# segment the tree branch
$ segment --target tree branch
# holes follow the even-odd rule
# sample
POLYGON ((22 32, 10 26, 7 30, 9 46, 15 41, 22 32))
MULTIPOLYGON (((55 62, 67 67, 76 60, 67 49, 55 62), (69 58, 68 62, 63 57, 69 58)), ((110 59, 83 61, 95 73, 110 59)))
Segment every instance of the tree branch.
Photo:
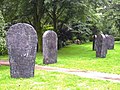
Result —
POLYGON ((63 12, 64 12, 65 8, 64 7, 58 15, 57 18, 58 19, 63 12))

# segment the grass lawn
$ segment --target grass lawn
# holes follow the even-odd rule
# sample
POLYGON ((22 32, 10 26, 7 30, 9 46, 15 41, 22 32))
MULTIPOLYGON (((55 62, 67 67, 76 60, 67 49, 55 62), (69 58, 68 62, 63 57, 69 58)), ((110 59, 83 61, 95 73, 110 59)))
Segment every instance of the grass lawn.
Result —
POLYGON ((20 78, 22 79, 16 79, 10 78, 9 69, 9 67, 7 66, 0 66, 0 90, 119 90, 120 87, 120 83, 115 83, 107 81, 97 80, 82 78, 79 77, 74 75, 70 75, 62 73, 54 72, 43 71, 41 70, 42 71, 36 70, 35 72, 35 76, 34 78, 24 79, 20 78))
MULTIPOLYGON (((96 56, 95 51, 92 51, 92 43, 88 43, 80 45, 70 45, 63 48, 58 51, 58 63, 54 64, 50 64, 49 66, 52 66, 66 68, 70 68, 83 70, 87 70, 103 72, 111 73, 120 74, 120 53, 119 55, 120 49, 120 42, 116 42, 115 45, 115 49, 113 50, 108 50, 107 55, 107 57, 105 58, 96 58, 96 56)), ((37 53, 36 62, 38 64, 43 65, 42 62, 43 62, 43 58, 41 53, 37 53)), ((0 56, 0 59, 8 59, 8 57, 6 56, 0 56)))
POLYGON ((0 60, 8 60, 8 55, 0 55, 0 60))
MULTIPOLYGON (((92 50, 92 43, 88 43, 80 45, 70 45, 63 48, 58 51, 58 63, 54 64, 50 64, 49 66, 52 66, 66 68, 70 68, 83 70, 87 70, 103 72, 111 73, 120 74, 120 42, 116 42, 115 45, 115 46, 114 50, 108 50, 106 58, 96 58, 96 54, 95 53, 97 52, 93 51, 92 50)), ((38 53, 37 55, 36 62, 37 63, 43 65, 42 62, 42 55, 38 53)))

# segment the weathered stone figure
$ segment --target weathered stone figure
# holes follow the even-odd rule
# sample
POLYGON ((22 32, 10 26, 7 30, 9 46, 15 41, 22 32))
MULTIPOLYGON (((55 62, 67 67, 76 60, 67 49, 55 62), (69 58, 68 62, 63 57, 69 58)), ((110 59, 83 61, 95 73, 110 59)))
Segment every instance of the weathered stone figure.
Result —
POLYGON ((107 44, 107 49, 114 49, 114 37, 111 35, 104 35, 106 36, 107 44))
POLYGON ((17 24, 16 24, 10 27, 10 28, 7 33, 7 43, 9 56, 10 68, 10 73, 12 78, 26 78, 33 77, 34 75, 35 58, 36 57, 37 41, 37 36, 36 32, 32 26, 28 24, 24 23, 19 23, 17 24))
POLYGON ((94 35, 93 38, 93 50, 96 50, 96 43, 97 35, 94 35))
POLYGON ((43 59, 44 57, 43 62, 45 64, 50 64, 58 62, 57 61, 57 48, 58 44, 57 46, 58 37, 57 39, 57 34, 53 31, 47 30, 49 31, 46 31, 43 35, 43 59))
POLYGON ((98 57, 105 58, 107 53, 107 47, 106 42, 106 38, 104 34, 99 34, 98 36, 97 34, 96 43, 96 57, 98 57))

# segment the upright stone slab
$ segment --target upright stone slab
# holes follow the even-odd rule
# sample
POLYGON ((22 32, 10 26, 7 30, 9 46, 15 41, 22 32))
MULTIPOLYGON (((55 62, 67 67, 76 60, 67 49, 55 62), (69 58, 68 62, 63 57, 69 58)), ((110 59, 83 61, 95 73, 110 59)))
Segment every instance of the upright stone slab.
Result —
POLYGON ((111 35, 104 35, 106 36, 107 44, 107 49, 114 49, 114 37, 111 35))
POLYGON ((45 64, 50 64, 58 62, 57 61, 57 45, 58 47, 57 43, 58 41, 57 34, 53 31, 49 31, 51 30, 47 31, 43 34, 43 59, 44 57, 43 62, 45 64))
POLYGON ((19 23, 17 24, 16 24, 10 27, 10 28, 7 33, 7 40, 8 52, 9 56, 10 68, 10 73, 12 78, 26 78, 33 77, 34 75, 35 59, 36 55, 37 43, 37 35, 35 30, 31 25, 24 23, 19 23))
POLYGON ((96 50, 96 43, 97 35, 94 35, 93 38, 93 50, 96 50))
POLYGON ((99 34, 98 36, 97 34, 96 43, 96 57, 105 58, 107 53, 107 47, 106 42, 106 38, 104 34, 99 34))

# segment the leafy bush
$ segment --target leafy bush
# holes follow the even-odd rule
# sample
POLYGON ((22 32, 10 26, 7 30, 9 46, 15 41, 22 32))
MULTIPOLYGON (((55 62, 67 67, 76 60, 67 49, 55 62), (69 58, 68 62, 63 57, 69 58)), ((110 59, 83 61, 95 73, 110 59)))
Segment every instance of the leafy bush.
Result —
POLYGON ((115 41, 120 41, 120 37, 114 37, 115 41))
POLYGON ((43 33, 48 30, 53 30, 53 26, 49 25, 44 25, 43 29, 43 33))
POLYGON ((5 54, 6 54, 7 51, 6 46, 6 42, 5 38, 1 37, 0 38, 0 55, 5 54))
POLYGON ((80 40, 82 42, 80 43, 84 42, 82 43, 87 42, 88 42, 90 38, 90 37, 92 34, 91 30, 90 29, 88 24, 86 23, 81 22, 79 23, 73 23, 72 26, 73 30, 71 31, 75 34, 73 35, 77 37, 76 38, 80 40))
POLYGON ((6 31, 4 30, 5 22, 3 17, 0 11, 0 55, 5 54, 7 52, 6 43, 5 37, 6 35, 6 31))
POLYGON ((69 45, 73 43, 73 41, 71 40, 67 40, 66 43, 66 45, 69 45))

